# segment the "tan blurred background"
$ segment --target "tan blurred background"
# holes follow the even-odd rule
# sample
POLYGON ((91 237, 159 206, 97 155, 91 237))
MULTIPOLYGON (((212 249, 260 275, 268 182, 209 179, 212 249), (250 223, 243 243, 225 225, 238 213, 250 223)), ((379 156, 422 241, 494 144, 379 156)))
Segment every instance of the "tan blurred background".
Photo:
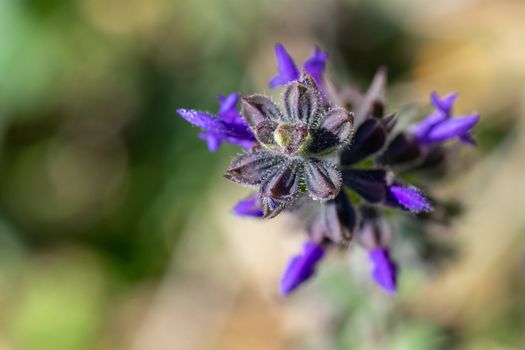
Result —
POLYGON ((214 0, 0 0, 0 350, 123 349, 141 350, 332 349, 525 349, 525 2, 517 0, 488 1, 466 0, 423 1, 291 0, 276 1, 214 0), (417 258, 420 249, 404 239, 394 254, 402 264, 399 295, 391 299, 370 283, 367 255, 355 247, 327 258, 316 279, 286 300, 278 296, 277 284, 288 257, 299 249, 303 236, 296 224, 285 216, 265 223, 233 217, 229 209, 245 192, 222 178, 222 172, 237 150, 229 145, 210 155, 195 130, 174 114, 177 107, 215 111, 217 93, 265 91, 275 68, 273 44, 281 41, 301 63, 316 43, 331 54, 328 72, 336 85, 353 83, 364 89, 378 66, 387 65, 390 75, 388 98, 390 110, 410 111, 412 104, 427 103, 430 91, 459 91, 458 113, 481 112, 482 120, 475 134, 479 147, 459 150, 452 176, 434 188, 441 197, 462 200, 465 211, 448 230, 434 226, 425 235, 454 249, 454 256, 429 266, 417 258))

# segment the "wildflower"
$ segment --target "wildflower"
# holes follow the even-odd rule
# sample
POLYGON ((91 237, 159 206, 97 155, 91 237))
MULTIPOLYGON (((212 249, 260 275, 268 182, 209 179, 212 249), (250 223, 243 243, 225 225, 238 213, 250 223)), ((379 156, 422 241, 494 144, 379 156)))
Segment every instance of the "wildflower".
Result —
POLYGON ((390 227, 384 218, 382 218, 377 209, 367 205, 360 206, 361 220, 358 231, 358 242, 363 248, 367 250, 369 259, 372 263, 371 278, 384 290, 390 294, 396 293, 397 287, 397 264, 391 259, 389 248, 391 237, 390 227))
MULTIPOLYGON (((292 57, 288 53, 282 44, 279 43, 275 45, 275 53, 278 65, 278 74, 269 81, 269 87, 273 89, 299 79, 300 75, 299 71, 292 57)), ((328 59, 328 55, 317 47, 316 47, 311 57, 304 63, 303 72, 311 75, 321 90, 324 90, 324 74, 326 63, 328 59)))
POLYGON ((317 263, 321 260, 324 255, 324 250, 321 245, 311 241, 307 241, 304 245, 302 254, 293 257, 288 264, 281 280, 280 287, 280 291, 282 295, 287 295, 297 288, 301 284, 313 276, 317 263))
POLYGON ((374 266, 372 272, 372 277, 376 283, 389 293, 395 293, 397 288, 397 268, 394 262, 390 259, 390 255, 389 250, 381 248, 375 248, 369 251, 369 259, 373 262, 374 266))
POLYGON ((472 145, 476 144, 470 134, 472 128, 476 125, 479 120, 479 115, 475 114, 452 118, 452 108, 458 95, 454 93, 448 95, 441 99, 435 91, 431 95, 431 101, 434 106, 435 111, 428 116, 421 122, 413 127, 412 132, 420 144, 429 144, 441 142, 457 137, 463 142, 472 145))
POLYGON ((305 219, 308 236, 301 254, 291 257, 280 283, 280 294, 288 295, 313 276, 317 266, 331 246, 347 247, 356 235, 358 244, 367 250, 372 266, 371 278, 387 293, 394 293, 397 288, 398 268, 391 255, 391 228, 383 214, 383 208, 392 208, 413 214, 427 213, 434 210, 430 200, 419 188, 403 180, 403 172, 438 164, 442 162, 447 152, 443 145, 445 141, 458 137, 462 142, 473 143, 471 133, 479 118, 478 114, 453 118, 452 107, 457 97, 454 93, 441 98, 433 92, 430 99, 436 110, 410 129, 396 130, 398 115, 386 113, 385 101, 386 69, 379 69, 367 92, 340 90, 327 95, 324 73, 328 55, 317 48, 305 63, 302 74, 282 44, 276 44, 275 49, 279 73, 268 83, 272 89, 283 85, 280 107, 266 96, 259 94, 240 97, 240 113, 236 107, 240 96, 233 94, 220 100, 221 108, 217 116, 193 110, 178 109, 178 114, 206 132, 201 137, 207 140, 210 151, 215 151, 223 140, 247 149, 233 159, 225 174, 227 179, 253 189, 252 193, 234 206, 233 211, 236 215, 270 219, 283 212, 305 219), (337 105, 332 101, 343 101, 352 111, 337 105))
POLYGON ((199 134, 200 138, 207 141, 208 147, 211 152, 215 152, 220 146, 223 141, 238 145, 244 148, 249 148, 253 146, 255 139, 253 134, 244 122, 236 108, 239 98, 238 94, 232 93, 226 97, 220 96, 218 98, 220 104, 220 108, 216 116, 203 112, 193 110, 179 109, 176 112, 189 122, 205 131, 199 134))
POLYGON ((257 217, 263 217, 264 214, 259 201, 257 195, 253 194, 240 201, 234 206, 233 211, 236 215, 240 216, 257 217))

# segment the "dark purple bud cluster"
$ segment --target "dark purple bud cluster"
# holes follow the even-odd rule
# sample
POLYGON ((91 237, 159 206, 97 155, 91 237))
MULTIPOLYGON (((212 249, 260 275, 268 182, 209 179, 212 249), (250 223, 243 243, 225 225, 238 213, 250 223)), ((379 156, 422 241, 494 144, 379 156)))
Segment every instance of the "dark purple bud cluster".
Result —
POLYGON ((234 213, 243 216, 272 218, 284 211, 309 217, 306 228, 309 236, 302 253, 291 259, 281 281, 281 293, 286 296, 313 275, 317 264, 331 246, 338 245, 347 247, 356 235, 356 242, 366 249, 373 264, 371 276, 386 292, 395 293, 398 270, 390 255, 390 229, 387 221, 381 214, 382 207, 390 207, 413 213, 431 212, 432 205, 419 189, 402 181, 400 172, 436 165, 445 159, 444 141, 458 137, 462 142, 474 144, 470 132, 479 119, 478 114, 452 118, 452 106, 457 96, 453 93, 442 99, 434 92, 430 98, 436 110, 419 123, 407 130, 396 130, 398 115, 385 113, 384 94, 386 75, 384 70, 379 70, 368 91, 363 94, 355 90, 329 93, 323 76, 328 55, 316 48, 312 57, 305 62, 302 75, 282 44, 275 46, 279 74, 270 81, 270 88, 283 87, 280 106, 264 95, 257 94, 240 98, 240 113, 237 109, 239 95, 235 94, 220 99, 221 108, 217 116, 198 111, 179 109, 178 113, 188 121, 204 130, 200 137, 207 140, 209 149, 214 152, 223 140, 248 149, 234 158, 225 174, 227 179, 253 189, 253 193, 234 207, 234 213), (346 107, 336 105, 331 101, 342 101, 346 107))
POLYGON ((332 161, 337 150, 350 143, 353 127, 353 115, 342 108, 330 106, 324 102, 313 78, 306 73, 300 80, 289 83, 282 94, 283 106, 282 110, 268 97, 261 95, 252 95, 241 99, 241 113, 259 143, 249 151, 241 154, 233 160, 225 175, 230 180, 243 185, 256 187, 262 203, 271 203, 264 206, 264 217, 273 217, 286 207, 292 205, 300 196, 307 195, 314 200, 329 200, 335 198, 341 189, 342 175, 338 165, 332 161), (271 205, 272 201, 277 201, 280 205, 271 205))

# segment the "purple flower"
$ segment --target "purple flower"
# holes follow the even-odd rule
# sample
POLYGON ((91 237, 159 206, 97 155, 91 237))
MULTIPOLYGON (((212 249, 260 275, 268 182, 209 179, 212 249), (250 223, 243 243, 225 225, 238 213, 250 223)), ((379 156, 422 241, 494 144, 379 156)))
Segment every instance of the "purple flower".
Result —
POLYGON ((307 241, 304 245, 302 254, 292 257, 289 262, 282 277, 280 284, 280 293, 285 296, 289 294, 293 291, 300 285, 314 275, 317 263, 321 260, 324 255, 324 250, 322 246, 312 241, 307 241))
POLYGON ((432 205, 424 195, 416 188, 412 186, 407 187, 397 184, 388 187, 387 192, 387 204, 401 208, 409 211, 414 213, 427 212, 432 210, 432 205))
MULTIPOLYGON (((269 82, 271 88, 284 85, 279 105, 261 93, 240 97, 235 94, 219 98, 220 108, 216 115, 198 111, 182 109, 176 110, 181 116, 204 131, 198 136, 207 141, 210 151, 216 151, 223 141, 239 145, 248 149, 234 157, 224 175, 227 179, 254 190, 253 194, 239 201, 232 210, 236 216, 272 218, 284 211, 304 223, 309 237, 301 253, 291 258, 281 279, 280 294, 288 295, 315 274, 316 267, 331 246, 348 247, 354 237, 367 252, 373 265, 371 276, 376 283, 388 293, 396 292, 397 268, 390 256, 389 248, 393 230, 388 221, 390 215, 383 215, 384 207, 388 206, 414 213, 430 212, 433 208, 430 200, 416 187, 401 182, 399 175, 403 171, 428 168, 443 164, 447 150, 441 143, 456 137, 465 143, 475 144, 470 134, 479 119, 477 114, 454 117, 452 110, 458 94, 450 94, 442 98, 435 93, 430 96, 435 110, 422 121, 411 128, 394 132, 400 115, 387 113, 385 103, 387 77, 385 68, 379 69, 367 91, 363 93, 351 88, 325 93, 325 72, 328 55, 316 47, 312 55, 304 64, 301 71, 282 44, 276 44, 275 49, 279 73, 269 82), (240 99, 241 105, 240 111, 236 108, 240 99), (339 106, 336 102, 342 102, 345 108, 339 106)), ((409 179, 417 181, 418 172, 413 172, 409 179)), ((438 173, 426 172, 425 179, 438 173)), ((418 220, 431 214, 414 216, 418 220)))
POLYGON ((180 109, 176 110, 178 114, 192 124, 206 131, 198 136, 207 142, 208 148, 211 152, 215 152, 220 147, 222 140, 249 149, 254 145, 255 137, 241 117, 236 107, 239 100, 238 94, 233 93, 225 97, 219 95, 220 108, 217 115, 213 115, 203 112, 194 110, 180 109))
POLYGON ((458 137, 464 143, 474 145, 475 143, 470 133, 479 120, 479 114, 474 114, 452 118, 452 109, 458 95, 454 93, 441 98, 434 91, 431 95, 431 101, 435 108, 435 111, 429 115, 421 122, 415 125, 411 131, 420 144, 433 144, 443 142, 453 138, 458 137))
POLYGON ((377 284, 383 288, 387 292, 391 294, 395 293, 397 288, 397 267, 395 263, 391 260, 390 255, 388 250, 380 247, 376 247, 369 251, 368 255, 373 264, 373 268, 371 274, 371 276, 377 284))
POLYGON ((233 211, 236 215, 240 216, 257 217, 263 217, 264 213, 263 214, 263 209, 256 194, 253 194, 240 201, 234 206, 233 211))
MULTIPOLYGON (((278 74, 269 81, 269 87, 273 89, 277 87, 299 79, 300 77, 300 73, 292 57, 288 53, 282 44, 280 43, 275 45, 275 53, 278 65, 278 74)), ((315 47, 314 52, 310 58, 304 63, 303 71, 311 75, 321 90, 324 91, 324 74, 326 63, 328 59, 328 55, 317 47, 315 47)))

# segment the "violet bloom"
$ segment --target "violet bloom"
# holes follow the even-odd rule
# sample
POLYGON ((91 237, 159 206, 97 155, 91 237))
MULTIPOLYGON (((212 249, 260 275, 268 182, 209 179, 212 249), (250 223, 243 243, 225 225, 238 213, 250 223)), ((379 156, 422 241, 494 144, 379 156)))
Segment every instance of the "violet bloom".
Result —
POLYGON ((373 264, 373 269, 371 275, 375 282, 380 286, 387 292, 391 294, 395 293, 397 288, 397 268, 395 263, 391 260, 390 255, 388 250, 380 247, 377 247, 369 251, 368 255, 373 264))
POLYGON ((434 106, 435 111, 429 115, 421 122, 412 127, 412 132, 420 144, 433 144, 443 142, 453 138, 458 137, 462 142, 473 145, 476 143, 471 136, 470 133, 479 120, 479 114, 474 114, 452 118, 452 109, 458 95, 454 93, 448 95, 443 98, 439 97, 435 91, 431 95, 431 101, 434 106))
POLYGON ((401 207, 401 208, 415 213, 428 212, 432 210, 432 206, 428 199, 416 188, 414 186, 406 187, 400 184, 395 184, 388 187, 387 192, 387 204, 396 207, 401 207))
POLYGON ((277 44, 275 48, 279 73, 269 82, 272 88, 283 86, 280 105, 260 93, 241 97, 240 113, 236 107, 239 97, 236 93, 220 99, 221 107, 217 116, 194 110, 179 109, 178 114, 206 132, 200 136, 207 140, 210 150, 215 151, 224 140, 247 149, 233 158, 225 174, 227 179, 251 189, 252 194, 235 205, 234 215, 270 219, 282 213, 297 217, 305 226, 309 238, 304 246, 302 254, 292 257, 282 277, 280 288, 281 294, 288 295, 313 276, 317 265, 331 246, 348 247, 354 237, 358 237, 358 243, 367 251, 374 266, 371 278, 388 293, 395 293, 397 269, 389 254, 391 228, 388 222, 395 212, 383 216, 384 208, 393 208, 412 216, 416 220, 423 216, 418 213, 430 213, 433 208, 426 195, 411 182, 420 183, 423 179, 416 175, 404 179, 402 173, 442 162, 447 151, 440 143, 458 136, 463 142, 473 142, 470 133, 479 119, 478 114, 452 118, 452 107, 456 98, 454 94, 441 98, 434 93, 431 98, 436 111, 410 130, 397 127, 398 114, 386 113, 385 99, 386 69, 379 69, 365 94, 353 89, 351 93, 335 92, 334 99, 353 109, 337 105, 324 92, 327 54, 316 48, 314 54, 305 63, 301 73, 283 45, 277 44))
POLYGON ((292 257, 289 262, 286 268, 280 283, 280 293, 285 296, 289 294, 293 291, 300 285, 312 277, 315 272, 316 265, 317 265, 324 255, 324 250, 321 245, 311 241, 307 241, 304 245, 302 254, 292 257))
POLYGON ((253 194, 240 201, 234 206, 233 210, 234 214, 239 216, 252 217, 263 217, 264 213, 261 204, 257 195, 253 194))
MULTIPOLYGON (((275 45, 275 51, 278 67, 278 74, 269 81, 269 87, 272 89, 286 84, 293 81, 299 80, 301 75, 293 59, 286 50, 282 44, 279 43, 275 45)), ((322 92, 324 92, 324 74, 326 63, 328 59, 328 55, 317 47, 316 46, 311 57, 304 63, 303 72, 311 75, 322 92)))
POLYGON ((189 122, 205 131, 199 134, 200 138, 207 141, 209 152, 215 152, 220 146, 223 141, 238 145, 244 148, 250 148, 254 145, 255 137, 241 117, 236 106, 239 100, 239 94, 233 93, 226 97, 220 96, 218 98, 220 105, 217 115, 213 115, 203 112, 193 110, 177 109, 178 114, 189 122))

